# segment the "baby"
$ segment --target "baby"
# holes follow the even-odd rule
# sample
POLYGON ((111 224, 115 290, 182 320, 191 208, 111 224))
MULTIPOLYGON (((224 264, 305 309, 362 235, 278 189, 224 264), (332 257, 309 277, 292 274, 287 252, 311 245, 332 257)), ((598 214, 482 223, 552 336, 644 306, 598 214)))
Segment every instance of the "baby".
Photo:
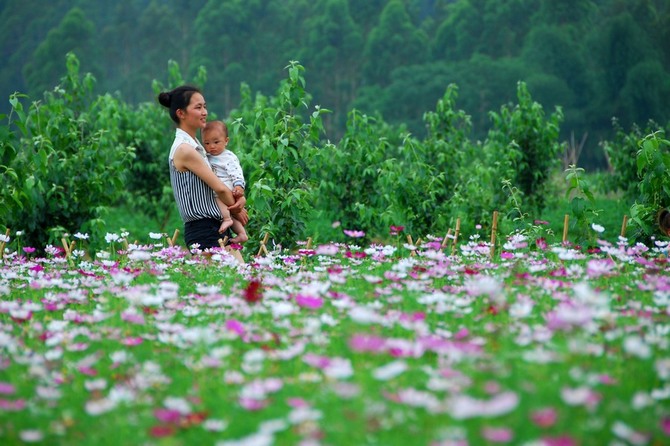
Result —
MULTIPOLYGON (((208 155, 208 159, 215 173, 232 192, 235 199, 244 196, 245 188, 245 182, 242 169, 238 158, 234 153, 226 149, 229 139, 227 125, 222 121, 209 121, 202 131, 203 144, 208 155)), ((243 225, 236 219, 232 217, 230 212, 225 204, 217 199, 217 200, 223 219, 219 232, 223 232, 230 228, 237 235, 229 241, 233 243, 243 243, 247 241, 248 237, 243 225)))

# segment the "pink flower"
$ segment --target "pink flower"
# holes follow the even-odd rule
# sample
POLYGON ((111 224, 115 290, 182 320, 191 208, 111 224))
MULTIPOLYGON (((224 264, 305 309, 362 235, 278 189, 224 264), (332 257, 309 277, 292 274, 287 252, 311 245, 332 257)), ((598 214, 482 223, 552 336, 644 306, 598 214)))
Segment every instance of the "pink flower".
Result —
POLYGON ((557 437, 543 437, 542 442, 543 446, 576 446, 577 442, 573 439, 567 436, 561 436, 557 437))
POLYGON ((141 344, 144 340, 140 337, 127 337, 121 341, 121 343, 127 346, 135 346, 141 344))
POLYGON ((131 311, 124 311, 121 316, 124 321, 139 325, 144 325, 145 321, 144 316, 140 313, 135 312, 131 311))
POLYGON ((0 399, 0 411, 20 411, 26 408, 26 402, 22 399, 16 400, 12 400, 0 399))
POLYGON ((178 411, 173 409, 159 408, 154 410, 154 417, 159 421, 163 423, 175 424, 179 424, 181 417, 181 413, 178 411))
POLYGON ((487 440, 494 443, 506 443, 512 440, 513 434, 511 430, 507 428, 498 428, 484 427, 482 431, 482 437, 487 440))
POLYGON ((14 385, 11 384, 6 382, 0 382, 0 394, 8 395, 13 394, 15 393, 15 389, 14 385))
POLYGON ((390 228, 390 235, 392 236, 396 236, 405 229, 404 226, 397 226, 391 225, 390 228))
POLYGON ((257 411, 267 407, 269 403, 267 399, 245 398, 239 398, 238 402, 243 408, 249 411, 257 411))
POLYGON ((364 231, 356 230, 349 230, 345 229, 344 231, 343 229, 344 234, 350 237, 355 238, 360 238, 365 236, 365 232, 364 231))
POLYGON ((535 411, 531 413, 531 419, 537 426, 545 428, 553 426, 557 420, 557 411, 553 408, 544 408, 535 411))
POLYGON ((161 438, 170 436, 175 433, 175 428, 172 426, 159 425, 151 427, 149 433, 151 437, 157 438, 161 438))
POLYGON ((83 366, 78 368, 78 371, 83 374, 89 376, 97 376, 98 372, 94 369, 90 367, 83 366))
POLYGON ((381 352, 385 350, 386 346, 386 339, 378 336, 363 334, 355 334, 350 338, 349 342, 349 346, 351 350, 358 352, 381 352))
POLYGON ((308 353, 303 356, 303 361, 309 365, 316 368, 323 369, 327 368, 331 364, 331 360, 329 357, 317 355, 312 353, 308 353))
POLYGON ((233 319, 226 321, 225 326, 226 329, 235 333, 239 335, 240 336, 244 336, 246 330, 244 326, 240 321, 233 319))
POLYGON ((310 405, 307 401, 302 398, 288 398, 286 402, 290 407, 297 408, 303 408, 310 407, 310 405))
POLYGON ((316 297, 302 295, 298 294, 295 299, 297 304, 302 307, 313 309, 317 309, 323 307, 323 299, 316 297))
POLYGON ((665 416, 667 417, 662 418, 660 424, 662 430, 666 436, 670 436, 670 416, 665 416))

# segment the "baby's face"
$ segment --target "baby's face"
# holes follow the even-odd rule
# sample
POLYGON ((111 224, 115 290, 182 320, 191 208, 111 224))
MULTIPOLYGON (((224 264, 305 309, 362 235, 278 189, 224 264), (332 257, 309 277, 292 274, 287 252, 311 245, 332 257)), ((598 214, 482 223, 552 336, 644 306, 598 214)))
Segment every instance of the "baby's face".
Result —
POLYGON ((203 132, 203 143, 206 150, 208 154, 216 156, 222 153, 225 149, 229 139, 220 129, 211 129, 203 132))

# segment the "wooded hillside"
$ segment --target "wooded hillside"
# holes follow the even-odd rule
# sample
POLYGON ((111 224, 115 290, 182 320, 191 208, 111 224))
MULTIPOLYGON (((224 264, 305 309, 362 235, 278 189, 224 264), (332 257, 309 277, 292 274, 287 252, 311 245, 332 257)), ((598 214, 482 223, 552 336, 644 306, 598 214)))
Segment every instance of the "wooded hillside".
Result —
MULTIPOLYGON (((549 109, 560 104, 566 117, 561 130, 565 140, 573 133, 578 142, 587 133, 587 144, 579 164, 589 167, 605 167, 606 159, 597 142, 613 135, 612 117, 616 117, 625 129, 652 119, 664 126, 670 118, 670 11, 668 0, 370 0, 362 1, 344 0, 121 0, 112 2, 59 0, 45 1, 6 0, 0 4, 0 49, 4 63, 0 68, 0 96, 7 99, 15 90, 27 93, 36 101, 65 74, 65 53, 75 51, 84 70, 96 76, 98 92, 117 92, 128 103, 153 101, 152 79, 165 80, 168 60, 174 60, 193 77, 202 66, 207 70, 206 94, 211 109, 224 116, 239 104, 241 83, 248 83, 254 91, 274 92, 290 60, 298 60, 306 68, 307 89, 314 97, 312 102, 334 111, 326 119, 329 139, 340 138, 348 112, 354 107, 368 114, 378 111, 388 123, 404 123, 417 135, 424 134, 423 112, 433 109, 451 82, 459 86, 458 106, 471 114, 475 136, 484 134, 489 125, 488 112, 515 98, 517 81, 524 80, 535 99, 549 109)), ((0 113, 10 109, 3 98, 0 113)))

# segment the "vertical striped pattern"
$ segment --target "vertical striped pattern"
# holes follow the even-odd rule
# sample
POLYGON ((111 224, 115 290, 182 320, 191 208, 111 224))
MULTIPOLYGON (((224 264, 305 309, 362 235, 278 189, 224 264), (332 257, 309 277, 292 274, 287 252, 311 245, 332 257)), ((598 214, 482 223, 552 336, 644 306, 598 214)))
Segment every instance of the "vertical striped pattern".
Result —
POLYGON ((189 171, 180 172, 176 169, 172 160, 170 160, 170 178, 177 207, 184 222, 197 220, 207 218, 221 219, 221 214, 216 202, 215 196, 212 189, 196 175, 189 171))
POLYGON ((169 168, 171 183, 178 210, 183 221, 187 222, 204 219, 214 219, 221 220, 221 214, 216 202, 216 198, 213 190, 195 174, 189 171, 180 172, 176 168, 173 161, 174 152, 180 144, 185 143, 190 145, 200 152, 206 163, 207 159, 199 143, 182 130, 177 129, 169 157, 169 168))

